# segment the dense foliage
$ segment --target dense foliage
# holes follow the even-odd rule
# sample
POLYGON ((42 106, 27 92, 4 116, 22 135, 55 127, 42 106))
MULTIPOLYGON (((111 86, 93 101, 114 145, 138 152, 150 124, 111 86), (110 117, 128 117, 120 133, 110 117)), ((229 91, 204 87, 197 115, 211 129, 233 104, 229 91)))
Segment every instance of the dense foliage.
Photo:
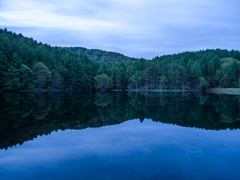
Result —
POLYGON ((16 90, 23 89, 21 90, 38 89, 65 89, 69 90, 74 89, 93 89, 94 78, 100 66, 96 62, 91 60, 85 55, 80 55, 72 53, 70 51, 57 47, 51 47, 46 44, 39 43, 31 38, 27 38, 20 34, 13 33, 5 29, 0 31, 0 89, 5 90, 16 90))
POLYGON ((87 55, 88 58, 93 60, 101 64, 107 63, 108 62, 111 64, 119 63, 124 62, 125 64, 129 64, 137 62, 140 59, 134 58, 133 58, 125 56, 122 54, 114 52, 106 51, 95 49, 88 49, 81 47, 65 47, 64 49, 68 50, 74 53, 80 54, 84 54, 87 55))
POLYGON ((210 87, 233 87, 235 88, 240 86, 240 51, 231 51, 218 49, 193 52, 187 52, 176 54, 156 57, 151 60, 129 58, 120 54, 98 50, 88 50, 84 48, 69 48, 51 47, 50 45, 39 43, 31 38, 24 37, 22 34, 18 34, 5 30, 0 29, 0 89, 5 91, 18 90, 46 89, 77 90, 97 90, 104 91, 112 89, 122 90, 131 89, 180 89, 184 90, 195 89, 197 90, 210 87), (107 88, 99 87, 105 77, 107 88))
POLYGON ((140 119, 141 123, 145 118, 150 119, 156 122, 175 124, 186 127, 191 127, 215 130, 224 129, 240 129, 240 100, 239 96, 221 95, 203 95, 199 93, 153 93, 146 93, 133 92, 123 93, 119 92, 111 93, 98 93, 87 92, 85 93, 48 94, 12 93, 0 93, 0 148, 5 148, 37 137, 38 135, 49 134, 53 131, 69 129, 84 129, 88 127, 100 127, 108 125, 118 124, 131 119, 140 119))

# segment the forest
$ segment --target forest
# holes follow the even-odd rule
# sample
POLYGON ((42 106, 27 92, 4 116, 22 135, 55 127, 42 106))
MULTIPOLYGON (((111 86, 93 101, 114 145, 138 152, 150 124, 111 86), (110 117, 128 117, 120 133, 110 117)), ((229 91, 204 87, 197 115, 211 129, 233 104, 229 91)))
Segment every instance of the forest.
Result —
POLYGON ((97 49, 88 49, 81 47, 65 47, 63 48, 72 52, 72 53, 83 54, 87 55, 88 58, 102 64, 105 63, 109 62, 112 65, 116 63, 119 63, 124 62, 124 64, 129 65, 127 64, 133 63, 140 60, 140 59, 128 57, 123 55, 119 53, 114 52, 110 52, 97 49))
POLYGON ((237 49, 232 51, 217 49, 214 50, 210 49, 193 52, 185 52, 177 54, 157 56, 151 60, 133 58, 127 57, 122 54, 97 50, 89 50, 85 48, 75 47, 52 47, 49 45, 38 42, 32 38, 24 37, 21 33, 17 34, 6 29, 0 29, 0 91, 24 91, 39 90, 80 91, 102 91, 117 90, 121 91, 141 89, 146 90, 150 89, 169 90, 199 90, 216 87, 231 88, 236 88, 240 86, 240 53, 237 49))

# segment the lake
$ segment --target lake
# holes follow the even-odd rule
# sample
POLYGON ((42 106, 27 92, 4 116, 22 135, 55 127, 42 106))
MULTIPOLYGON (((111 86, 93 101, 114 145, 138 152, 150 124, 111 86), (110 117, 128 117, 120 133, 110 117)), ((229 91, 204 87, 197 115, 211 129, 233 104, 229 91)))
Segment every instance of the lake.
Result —
POLYGON ((240 164, 240 96, 220 95, 196 93, 185 93, 128 92, 128 93, 116 92, 112 93, 68 93, 44 94, 4 93, 0 94, 0 179, 96 179, 100 180, 141 179, 240 179, 239 165, 240 164))

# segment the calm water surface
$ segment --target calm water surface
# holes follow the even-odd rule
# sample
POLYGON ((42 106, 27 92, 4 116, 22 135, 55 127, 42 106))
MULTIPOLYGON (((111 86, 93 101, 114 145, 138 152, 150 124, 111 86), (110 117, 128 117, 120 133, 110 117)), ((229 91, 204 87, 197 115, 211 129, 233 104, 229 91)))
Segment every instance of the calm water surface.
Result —
POLYGON ((132 93, 128 94, 106 94, 42 95, 2 94, 1 101, 0 148, 0 179, 135 179, 240 179, 239 167, 240 163, 240 124, 239 97, 222 95, 178 94, 147 94, 132 93))

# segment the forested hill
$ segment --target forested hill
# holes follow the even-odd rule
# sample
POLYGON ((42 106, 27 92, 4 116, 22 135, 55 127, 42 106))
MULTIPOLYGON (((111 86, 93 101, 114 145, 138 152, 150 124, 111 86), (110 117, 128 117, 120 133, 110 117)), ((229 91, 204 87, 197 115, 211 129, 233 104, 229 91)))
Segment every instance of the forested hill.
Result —
POLYGON ((199 90, 210 87, 240 87, 240 52, 235 50, 230 51, 221 49, 192 52, 188 52, 158 57, 156 57, 152 60, 147 61, 141 58, 140 60, 128 58, 122 55, 96 50, 91 50, 88 52, 94 52, 90 58, 85 54, 89 54, 86 49, 84 56, 79 49, 70 48, 70 51, 65 48, 51 46, 23 36, 22 34, 17 34, 5 29, 0 29, 0 91, 32 90, 41 89, 53 90, 57 89, 70 91, 75 90, 106 91, 114 89, 118 90, 137 89, 166 89, 189 90, 199 90), (116 56, 117 59, 109 60, 116 56), (98 63, 95 59, 99 59, 98 63))
POLYGON ((125 56, 122 54, 115 52, 105 51, 97 49, 89 49, 82 47, 66 47, 64 48, 74 53, 80 54, 84 54, 88 56, 89 59, 96 61, 101 64, 109 62, 111 64, 119 63, 123 62, 126 64, 134 63, 140 60, 141 59, 135 58, 133 58, 125 56))

